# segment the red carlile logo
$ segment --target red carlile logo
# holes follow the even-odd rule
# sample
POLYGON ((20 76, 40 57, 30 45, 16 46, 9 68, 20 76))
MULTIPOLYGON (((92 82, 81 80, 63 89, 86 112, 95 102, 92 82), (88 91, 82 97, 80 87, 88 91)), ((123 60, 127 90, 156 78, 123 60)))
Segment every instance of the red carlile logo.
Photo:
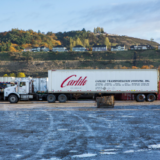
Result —
POLYGON ((77 75, 72 75, 70 76, 63 81, 61 85, 61 88, 63 88, 67 86, 84 86, 86 84, 87 80, 86 81, 87 77, 87 75, 83 80, 82 76, 77 80, 71 80, 72 77, 77 77, 77 75))

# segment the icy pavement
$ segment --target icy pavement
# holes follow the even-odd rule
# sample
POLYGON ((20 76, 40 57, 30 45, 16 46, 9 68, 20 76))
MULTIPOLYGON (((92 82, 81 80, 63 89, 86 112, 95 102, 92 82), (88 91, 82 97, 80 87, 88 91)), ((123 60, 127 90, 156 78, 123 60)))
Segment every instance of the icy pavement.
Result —
POLYGON ((34 160, 34 159, 41 160, 82 160, 129 160, 160 160, 160 106, 158 102, 152 103, 143 103, 128 102, 124 103, 118 102, 114 109, 99 109, 95 107, 93 102, 85 102, 77 103, 75 102, 63 104, 56 103, 54 104, 49 104, 45 102, 21 102, 17 104, 10 104, 7 102, 0 102, 0 160, 12 160, 16 159, 19 160, 23 159, 34 160))

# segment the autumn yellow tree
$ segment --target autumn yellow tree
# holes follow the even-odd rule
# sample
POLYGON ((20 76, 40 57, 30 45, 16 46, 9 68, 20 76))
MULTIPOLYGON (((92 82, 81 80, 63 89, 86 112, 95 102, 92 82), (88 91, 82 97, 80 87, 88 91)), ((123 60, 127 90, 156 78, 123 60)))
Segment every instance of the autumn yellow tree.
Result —
POLYGON ((8 77, 8 75, 6 74, 4 74, 3 77, 8 77))
POLYGON ((17 75, 17 77, 26 77, 25 73, 21 72, 20 71, 17 75))
POLYGON ((10 73, 10 77, 16 77, 16 74, 14 73, 10 73))
POLYGON ((12 52, 16 52, 17 51, 14 47, 10 46, 10 51, 12 52))
POLYGON ((149 68, 152 69, 155 67, 153 65, 149 65, 149 68))
POLYGON ((149 69, 149 66, 148 65, 144 65, 140 68, 143 69, 149 69))
POLYGON ((138 69, 138 67, 134 66, 132 66, 132 69, 138 69))

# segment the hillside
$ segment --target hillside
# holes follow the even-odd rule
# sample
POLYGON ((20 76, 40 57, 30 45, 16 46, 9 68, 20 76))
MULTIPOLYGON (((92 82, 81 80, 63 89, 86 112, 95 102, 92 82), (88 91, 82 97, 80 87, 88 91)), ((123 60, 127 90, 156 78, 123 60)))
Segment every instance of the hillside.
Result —
POLYGON ((8 51, 15 52, 23 50, 24 48, 31 47, 45 46, 51 49, 52 49, 53 46, 60 45, 61 43, 62 42, 58 41, 56 36, 55 35, 55 34, 48 32, 48 34, 44 35, 45 34, 35 32, 32 30, 25 31, 16 29, 12 29, 11 31, 5 32, 0 33, 0 52, 3 51, 8 51))
POLYGON ((123 36, 109 36, 108 34, 104 33, 95 33, 88 31, 87 32, 84 28, 82 31, 74 31, 53 33, 51 32, 46 33, 46 34, 38 32, 39 33, 32 31, 34 30, 27 30, 27 31, 16 29, 12 29, 11 31, 5 32, 0 33, 0 52, 4 51, 8 51, 15 52, 22 51, 24 48, 31 47, 47 46, 50 50, 51 48, 57 45, 63 45, 68 48, 66 49, 72 50, 72 48, 76 45, 82 45, 91 50, 92 46, 97 44, 102 45, 104 44, 108 46, 109 49, 111 45, 114 45, 112 46, 124 44, 125 45, 127 49, 132 45, 151 45, 155 48, 158 44, 158 43, 151 41, 135 38, 123 36))
POLYGON ((122 36, 109 36, 109 39, 112 44, 124 44, 128 50, 130 46, 133 45, 150 45, 154 47, 155 47, 159 44, 157 42, 151 41, 146 40, 137 38, 122 36))
POLYGON ((59 41, 61 41, 62 45, 67 46, 65 47, 70 48, 70 43, 74 41, 76 44, 78 37, 80 41, 79 44, 83 44, 86 47, 90 48, 94 45, 97 44, 101 45, 105 44, 105 40, 107 36, 109 40, 111 44, 111 45, 116 46, 114 45, 119 45, 124 44, 128 50, 131 45, 153 45, 151 46, 155 47, 159 44, 157 42, 145 40, 137 38, 130 37, 124 36, 110 36, 107 34, 106 33, 96 34, 92 32, 83 30, 81 31, 77 31, 61 32, 56 33, 56 35, 59 41), (89 41, 89 47, 88 44, 85 43, 86 39, 87 40, 89 41))
POLYGON ((51 52, 45 53, 47 52, 38 52, 30 53, 30 55, 18 53, 13 54, 4 52, 1 52, 0 55, 1 59, 0 64, 0 76, 2 76, 7 73, 8 74, 13 73, 17 74, 19 72, 24 72, 27 76, 42 77, 46 77, 47 75, 48 70, 53 69, 112 69, 116 68, 118 69, 141 68, 160 68, 160 49, 159 51, 153 50, 149 50, 147 51, 136 51, 136 60, 132 58, 134 58, 134 51, 112 52, 85 52, 81 53, 77 52, 55 53, 51 52), (135 65, 136 63, 136 67, 132 67, 135 65))

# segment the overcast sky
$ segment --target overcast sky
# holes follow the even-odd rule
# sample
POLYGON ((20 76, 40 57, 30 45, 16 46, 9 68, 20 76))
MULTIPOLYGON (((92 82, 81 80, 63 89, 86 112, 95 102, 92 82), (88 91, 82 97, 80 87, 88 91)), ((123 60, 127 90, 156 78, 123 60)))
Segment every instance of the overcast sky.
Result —
POLYGON ((113 34, 126 35, 139 38, 148 39, 154 38, 155 41, 160 43, 160 0, 96 0, 38 0, 3 0, 0 4, 0 32, 8 31, 15 28, 26 30, 31 29, 37 32, 39 31, 47 33, 45 32, 51 31, 55 33, 60 31, 61 32, 75 30, 82 30, 83 27, 87 30, 93 31, 94 27, 103 27, 105 32, 113 34))

